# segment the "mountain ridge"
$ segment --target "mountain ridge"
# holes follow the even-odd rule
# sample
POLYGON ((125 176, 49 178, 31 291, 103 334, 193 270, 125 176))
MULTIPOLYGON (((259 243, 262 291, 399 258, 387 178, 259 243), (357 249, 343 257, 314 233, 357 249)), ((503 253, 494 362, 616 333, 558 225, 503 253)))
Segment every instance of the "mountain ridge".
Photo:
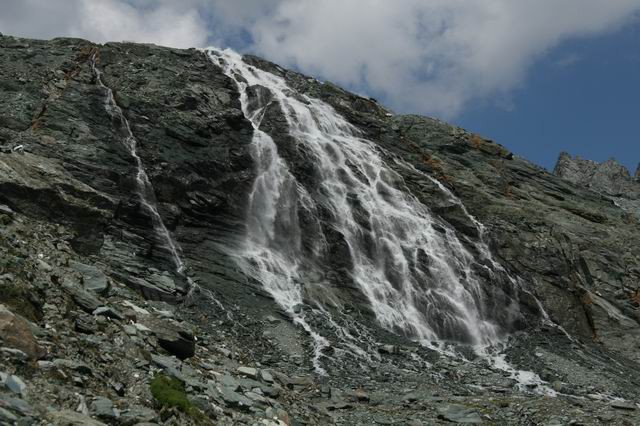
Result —
MULTIPOLYGON (((478 255, 477 241, 485 241, 502 268, 518 278, 517 284, 503 278, 483 277, 483 292, 490 296, 506 293, 516 301, 520 318, 513 324, 506 357, 518 369, 535 371, 548 384, 531 386, 541 392, 552 387, 563 394, 552 400, 518 390, 514 377, 472 354, 466 359, 450 358, 376 325, 375 316, 349 278, 348 251, 338 234, 326 234, 332 250, 330 275, 304 278, 307 282, 327 281, 339 299, 341 310, 326 308, 336 323, 318 320, 311 324, 332 343, 321 355, 330 377, 316 377, 312 363, 314 347, 308 333, 296 326, 258 282, 242 272, 231 255, 244 236, 247 197, 256 173, 251 153, 253 127, 243 114, 237 85, 201 52, 127 43, 96 44, 78 39, 32 40, 0 37, 2 75, 0 113, 0 201, 2 208, 2 302, 12 312, 40 325, 34 339, 49 350, 36 369, 21 363, 21 355, 3 351, 3 370, 28 382, 20 400, 30 401, 29 410, 2 391, 3 416, 61 419, 92 415, 112 424, 129 422, 124 415, 161 422, 194 422, 182 410, 159 407, 148 386, 152 376, 160 371, 182 382, 195 406, 222 424, 304 421, 311 424, 372 422, 389 420, 442 421, 456 416, 487 422, 486 415, 504 422, 550 421, 572 406, 571 416, 587 422, 598 412, 620 423, 629 418, 612 397, 626 398, 630 414, 637 408, 638 321, 637 284, 640 274, 637 221, 606 196, 557 177, 511 153, 502 146, 433 118, 393 114, 377 103, 249 55, 244 62, 283 78, 297 97, 309 96, 327 103, 379 148, 381 157, 402 178, 403 188, 455 231, 468 250, 478 255), (139 144, 137 150, 153 188, 159 212, 188 266, 185 274, 176 273, 171 257, 153 232, 152 219, 136 197, 135 163, 122 141, 121 127, 105 112, 105 98, 89 62, 92 54, 139 144), (363 334, 353 343, 370 358, 341 351, 340 331, 363 334), (33 394, 37 386, 57 395, 54 411, 46 411, 45 395, 33 394), (74 394, 83 383, 85 408, 74 394), (581 398, 592 398, 590 406, 571 405, 581 398), (88 266, 79 272, 70 267, 74 261, 88 266), (109 286, 92 283, 103 273, 109 286), (495 401, 507 392, 507 408, 495 401)), ((275 103, 265 110, 260 128, 271 136, 298 182, 312 187, 316 181, 307 156, 292 139, 281 107, 275 103)), ((507 326, 510 314, 497 297, 489 307, 507 326)), ((299 309, 310 313, 323 296, 309 293, 299 309)))

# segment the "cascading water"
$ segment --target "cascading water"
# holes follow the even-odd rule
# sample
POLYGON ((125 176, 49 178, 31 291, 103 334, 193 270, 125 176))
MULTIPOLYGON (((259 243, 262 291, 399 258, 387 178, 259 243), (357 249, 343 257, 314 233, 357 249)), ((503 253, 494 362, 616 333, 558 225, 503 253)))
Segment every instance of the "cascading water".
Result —
POLYGON ((104 105, 122 139, 122 142, 129 151, 135 162, 137 170, 136 175, 136 186, 141 205, 150 214, 152 221, 155 233, 162 241, 163 246, 167 249, 175 265, 176 271, 181 275, 184 270, 184 263, 179 253, 177 245, 165 225, 157 209, 154 191, 144 167, 141 159, 137 153, 137 141, 132 132, 128 121, 124 115, 121 108, 117 104, 114 97, 113 92, 104 82, 102 77, 102 73, 98 68, 96 54, 91 55, 90 63, 97 83, 106 92, 104 105))
POLYGON ((333 248, 325 244, 327 232, 337 232, 347 248, 350 261, 349 277, 368 301, 379 323, 385 328, 424 341, 451 340, 486 346, 499 341, 500 331, 486 310, 481 282, 474 269, 474 258, 447 224, 432 215, 429 210, 406 190, 401 177, 383 162, 373 143, 361 137, 358 130, 347 122, 328 105, 316 99, 295 93, 282 78, 248 65, 234 51, 210 49, 209 54, 238 85, 244 114, 254 126, 253 155, 257 169, 257 176, 249 200, 246 241, 239 256, 245 269, 264 285, 278 303, 294 317, 306 325, 297 308, 313 292, 304 278, 324 268, 333 248), (272 138, 260 129, 262 118, 272 103, 277 103, 286 119, 289 134, 308 157, 315 185, 302 185, 290 171, 272 138), (301 217, 312 218, 321 225, 310 250, 301 229, 301 217))

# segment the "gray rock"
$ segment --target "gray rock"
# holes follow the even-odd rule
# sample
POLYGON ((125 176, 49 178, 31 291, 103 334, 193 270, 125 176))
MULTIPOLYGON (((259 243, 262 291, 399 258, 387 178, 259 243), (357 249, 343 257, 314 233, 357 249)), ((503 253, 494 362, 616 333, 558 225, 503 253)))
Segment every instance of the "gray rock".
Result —
POLYGON ((13 216, 15 214, 13 210, 8 206, 3 204, 0 204, 0 214, 5 214, 9 216, 13 216))
POLYGON ((276 324, 282 321, 279 320, 279 319, 271 315, 265 317, 265 319, 268 323, 272 324, 276 324))
POLYGON ((138 330, 135 326, 130 324, 127 324, 123 326, 123 329, 126 334, 130 336, 136 336, 138 332, 138 330))
POLYGON ((84 289, 99 293, 104 293, 109 289, 109 284, 106 275, 101 270, 94 266, 81 263, 73 260, 69 262, 70 269, 71 268, 82 275, 84 289))
POLYGON ((438 414, 438 418, 457 423, 470 424, 479 424, 484 422, 477 411, 463 405, 453 404, 447 404, 438 407, 437 410, 438 414))
POLYGON ((152 331, 156 336, 161 347, 170 353, 181 359, 185 359, 194 356, 195 352, 195 338, 191 330, 180 324, 173 321, 153 319, 149 319, 145 323, 152 331))
POLYGON ((114 308, 107 306, 101 306, 93 311, 92 314, 95 316, 103 316, 114 319, 120 320, 124 320, 124 316, 118 311, 114 308))
POLYGON ((281 390, 282 388, 278 385, 276 384, 272 386, 264 386, 264 385, 259 388, 264 394, 272 398, 277 398, 280 396, 281 390))
POLYGON ((124 426, 131 426, 138 425, 142 423, 149 423, 155 421, 158 417, 155 411, 149 408, 141 406, 132 406, 127 409, 123 411, 117 421, 124 426))
POLYGON ((637 409, 637 405, 632 402, 626 401, 614 401, 611 403, 611 407, 614 408, 618 409, 623 410, 633 411, 637 409))
POLYGON ((240 385, 241 389, 245 390, 243 391, 248 391, 261 388, 266 388, 270 386, 256 380, 242 376, 237 379, 240 385))
POLYGON ((63 287, 71 296, 78 306, 88 313, 93 313, 95 310, 104 305, 96 296, 81 288, 78 283, 77 283, 68 279, 63 282, 63 287))
POLYGON ((227 358, 233 358, 232 353, 231 351, 225 348, 215 348, 216 352, 227 358))
POLYGON ((43 370, 51 370, 53 367, 54 369, 54 363, 51 361, 41 360, 37 362, 38 369, 39 368, 43 370))
POLYGON ((56 425, 73 426, 106 426, 105 424, 88 416, 68 410, 61 411, 56 411, 48 413, 47 418, 56 425))
POLYGON ((84 314, 80 314, 76 319, 75 324, 75 329, 81 333, 90 334, 97 332, 98 328, 95 320, 93 316, 84 314))
POLYGON ((12 411, 19 413, 24 416, 31 416, 35 413, 31 405, 22 399, 13 397, 8 397, 5 395, 0 394, 0 406, 12 411))
POLYGON ((143 332, 144 333, 148 333, 153 331, 141 323, 135 323, 133 325, 137 331, 143 332))
POLYGON ((165 274, 153 274, 146 280, 162 291, 169 293, 172 293, 176 291, 176 285, 174 280, 169 276, 165 274))
POLYGON ((240 383, 233 377, 227 374, 225 374, 225 375, 221 377, 219 381, 223 386, 228 388, 232 390, 233 391, 238 391, 240 388, 240 383))
POLYGON ((602 163, 583 159, 578 156, 574 158, 564 151, 560 156, 554 170, 554 174, 577 185, 614 198, 617 206, 635 215, 640 219, 640 180, 636 177, 631 176, 628 169, 613 159, 608 160, 602 163))
POLYGON ((263 404, 267 404, 269 402, 268 401, 265 397, 254 392, 245 392, 245 396, 255 403, 263 404))
POLYGON ((378 349, 379 352, 389 354, 396 354, 400 353, 399 347, 393 345, 386 344, 381 346, 378 349))
POLYGON ((180 379, 182 376, 181 369, 182 365, 182 361, 174 357, 170 357, 156 354, 152 354, 151 357, 152 361, 161 368, 168 374, 172 376, 180 379))
POLYGON ((150 312, 146 309, 140 307, 128 300, 126 300, 121 303, 126 307, 131 308, 136 314, 146 316, 146 315, 150 315, 150 312))
POLYGON ((110 399, 103 397, 97 397, 91 402, 90 409, 91 414, 99 418, 106 419, 114 419, 119 416, 117 412, 114 407, 113 403, 110 399))
POLYGON ((227 387, 221 387, 220 394, 227 406, 241 409, 245 410, 249 410, 253 405, 253 401, 246 397, 234 391, 227 387))
POLYGON ((18 420, 18 417, 9 411, 4 409, 5 408, 0 407, 0 423, 3 424, 12 424, 18 420))
POLYGON ((268 383, 273 383, 274 381, 274 379, 270 372, 269 372, 266 370, 260 370, 260 379, 265 382, 268 383))
POLYGON ((176 303, 178 299, 177 295, 173 292, 163 289, 144 279, 129 275, 124 276, 119 276, 119 278, 126 282, 128 286, 140 292, 147 300, 160 301, 171 303, 176 303))
POLYGON ((5 347, 0 347, 0 353, 1 353, 11 358, 20 359, 24 359, 28 358, 28 355, 24 352, 18 349, 5 347))
POLYGON ((369 394, 363 389, 356 389, 345 393, 346 396, 351 400, 361 402, 367 402, 371 399, 370 398, 369 394))
POLYGON ((258 370, 254 368, 250 367, 243 366, 238 368, 237 369, 238 374, 243 375, 250 378, 254 380, 258 378, 258 370))
POLYGON ((3 380, 3 384, 12 392, 21 395, 25 395, 27 387, 23 380, 17 376, 13 375, 9 375, 3 380))
POLYGON ((629 190, 633 183, 632 178, 627 168, 617 162, 613 159, 600 163, 578 157, 572 158, 568 153, 562 152, 554 170, 554 174, 579 185, 583 185, 591 189, 604 192, 605 194, 616 195, 621 194, 629 190))
POLYGON ((314 381, 312 377, 308 376, 295 376, 289 379, 286 385, 291 388, 298 390, 307 389, 305 388, 310 388, 314 385, 314 381))
POLYGON ((40 259, 38 259, 37 262, 39 268, 43 271, 48 273, 49 272, 53 271, 53 267, 44 261, 40 259))
POLYGON ((87 364, 83 362, 66 359, 53 359, 53 365, 57 368, 62 369, 66 369, 78 372, 79 373, 88 375, 92 373, 92 368, 87 364))

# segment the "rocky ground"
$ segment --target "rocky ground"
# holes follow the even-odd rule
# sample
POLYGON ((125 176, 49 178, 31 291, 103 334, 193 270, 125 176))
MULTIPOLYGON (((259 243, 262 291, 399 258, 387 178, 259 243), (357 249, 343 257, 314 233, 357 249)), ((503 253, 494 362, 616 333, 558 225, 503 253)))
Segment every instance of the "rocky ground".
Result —
MULTIPOLYGON (((430 349, 378 328, 352 288, 343 288, 348 318, 331 323, 308 304, 312 325, 329 337, 349 332, 354 347, 336 346, 317 354, 307 333, 287 318, 257 284, 244 277, 228 252, 242 231, 243 200, 253 177, 248 149, 252 127, 242 116, 234 84, 200 52, 121 42, 99 46, 73 38, 46 42, 1 36, 0 45, 0 259, 0 424, 243 424, 252 425, 341 424, 345 425, 478 423, 495 424, 640 424, 639 313, 640 243, 637 219, 608 195, 562 179, 514 156, 495 143, 430 118, 395 115, 376 103, 252 57, 246 60, 287 78, 296 89, 329 102, 383 149, 389 161, 398 156, 416 167, 410 170, 399 169, 409 190, 463 235, 477 233, 460 207, 450 202, 424 174, 442 181, 486 227, 486 239, 500 264, 522 280, 518 295, 523 315, 505 346, 504 357, 480 356, 463 347, 430 349), (159 211, 181 247, 187 273, 175 274, 170 257, 158 242, 149 219, 134 193, 135 164, 118 140, 118 129, 104 111, 104 93, 98 88, 88 60, 94 53, 139 142, 139 153, 155 190, 159 211), (318 356, 326 376, 313 366, 318 356)), ((267 127, 283 148, 288 140, 274 110, 267 127)), ((290 149, 288 160, 303 175, 303 159, 290 149)))
POLYGON ((368 361, 343 360, 339 374, 318 377, 309 361, 313 348, 302 340, 303 334, 282 317, 270 317, 258 322, 228 302, 223 305, 199 288, 179 306, 146 299, 112 276, 104 265, 75 255, 69 244, 72 235, 64 226, 35 221, 4 208, 2 218, 2 304, 0 311, 2 386, 0 393, 0 420, 8 424, 226 424, 407 424, 416 425, 452 422, 502 424, 591 424, 604 423, 633 424, 637 416, 637 379, 620 375, 618 369, 634 368, 569 339, 556 327, 541 325, 535 333, 514 337, 509 352, 515 364, 542 371, 547 384, 518 389, 518 381, 509 373, 468 352, 465 360, 415 345, 377 345, 368 361), (153 393, 152 383, 159 377, 176 378, 188 408, 153 393), (300 348, 291 348, 273 333, 289 333, 300 348))

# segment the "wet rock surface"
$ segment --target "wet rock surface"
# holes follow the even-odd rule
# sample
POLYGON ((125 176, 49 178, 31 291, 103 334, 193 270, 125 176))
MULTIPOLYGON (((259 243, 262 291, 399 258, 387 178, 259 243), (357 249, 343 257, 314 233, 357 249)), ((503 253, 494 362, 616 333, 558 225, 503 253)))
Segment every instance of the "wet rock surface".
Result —
MULTIPOLYGON (((56 39, 48 42, 1 36, 0 41, 0 321, 0 424, 245 424, 249 425, 356 424, 636 424, 640 410, 639 327, 640 238, 637 219, 616 204, 621 192, 585 186, 583 180, 565 180, 510 154, 503 146, 425 116, 397 116, 377 103, 250 56, 247 62, 285 77, 294 89, 329 103, 379 146, 390 165, 397 156, 415 167, 396 169, 409 191, 461 234, 473 239, 477 229, 468 216, 429 177, 435 178, 463 201, 469 213, 485 225, 485 238, 499 262, 522 282, 494 284, 502 291, 516 292, 523 316, 506 345, 504 357, 514 369, 535 372, 542 381, 528 380, 523 373, 459 347, 453 357, 379 328, 355 288, 340 288, 342 312, 365 326, 332 323, 310 315, 315 329, 331 337, 347 331, 354 341, 351 351, 328 348, 319 356, 328 375, 316 374, 313 340, 286 317, 269 296, 238 269, 230 251, 242 237, 245 203, 255 172, 249 152, 252 130, 242 113, 235 84, 200 52, 126 43, 93 44, 79 39, 56 39), (160 215, 179 244, 188 270, 176 274, 171 257, 153 231, 152 219, 135 196, 135 166, 118 127, 104 110, 105 94, 97 85, 88 59, 95 54, 106 84, 112 89, 139 143, 138 151, 153 186, 160 215), (170 378, 168 388, 152 394, 151 383, 159 376, 170 378)), ((305 176, 304 157, 291 146, 277 109, 266 115, 266 126, 301 179, 305 176)), ((298 309, 313 313, 310 301, 298 309)), ((337 249, 334 264, 345 263, 337 249)))

